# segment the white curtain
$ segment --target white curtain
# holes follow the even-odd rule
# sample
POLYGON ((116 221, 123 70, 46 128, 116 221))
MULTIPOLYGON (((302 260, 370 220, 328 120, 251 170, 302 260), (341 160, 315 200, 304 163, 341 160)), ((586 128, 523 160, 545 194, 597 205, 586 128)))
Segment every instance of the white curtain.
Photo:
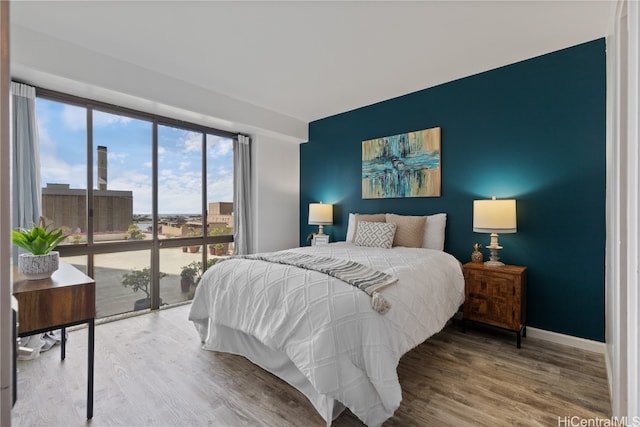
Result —
MULTIPOLYGON (((35 88, 21 83, 11 82, 11 127, 12 173, 12 224, 14 229, 18 227, 30 227, 37 223, 41 213, 41 192, 39 147, 35 100, 35 88)), ((17 247, 14 251, 14 265, 17 265, 17 247)))
POLYGON ((252 236, 251 229, 251 214, 252 210, 251 203, 251 141, 249 137, 239 134, 233 145, 234 151, 234 253, 240 255, 252 253, 251 240, 252 236))

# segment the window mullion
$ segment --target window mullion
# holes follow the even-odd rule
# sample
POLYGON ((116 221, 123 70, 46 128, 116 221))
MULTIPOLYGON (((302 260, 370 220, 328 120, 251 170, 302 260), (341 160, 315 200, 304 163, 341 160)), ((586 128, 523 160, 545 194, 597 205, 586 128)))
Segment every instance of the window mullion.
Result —
POLYGON ((151 255, 151 270, 152 274, 150 295, 151 293, 151 309, 158 309, 160 305, 160 265, 159 246, 157 225, 159 216, 158 211, 158 124, 155 119, 152 123, 152 225, 152 237, 153 241, 151 255))
POLYGON ((206 133, 202 133, 202 153, 201 160, 202 182, 202 204, 201 208, 202 224, 202 261, 203 266, 207 266, 207 259, 208 247, 205 243, 208 235, 207 218, 208 211, 207 200, 207 187, 206 183, 207 179, 206 169, 207 165, 206 160, 206 133))
POLYGON ((86 122, 87 142, 87 175, 86 180, 87 186, 86 191, 86 195, 87 245, 88 250, 87 257, 87 272, 93 279, 95 276, 95 264, 94 255, 92 248, 94 241, 94 221, 93 174, 93 109, 87 106, 86 111, 87 124, 86 122))

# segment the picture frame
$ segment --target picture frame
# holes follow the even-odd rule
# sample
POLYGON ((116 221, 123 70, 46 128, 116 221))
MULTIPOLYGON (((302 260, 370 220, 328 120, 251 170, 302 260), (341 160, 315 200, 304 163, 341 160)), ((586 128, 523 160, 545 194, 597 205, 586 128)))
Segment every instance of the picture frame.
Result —
POLYGON ((441 164, 440 157, 441 131, 440 127, 426 129, 362 141, 362 199, 421 197, 441 197, 441 164))

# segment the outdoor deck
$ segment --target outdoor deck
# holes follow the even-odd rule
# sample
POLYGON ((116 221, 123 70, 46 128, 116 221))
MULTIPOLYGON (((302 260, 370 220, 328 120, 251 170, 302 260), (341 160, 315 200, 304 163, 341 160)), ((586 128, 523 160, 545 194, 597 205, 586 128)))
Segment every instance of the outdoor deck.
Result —
MULTIPOLYGON (((100 318, 132 311, 136 300, 145 298, 143 291, 133 292, 131 288, 125 288, 122 284, 123 276, 133 270, 139 270, 150 266, 150 250, 95 255, 96 305, 97 317, 100 318)), ((183 267, 194 261, 202 261, 202 252, 195 253, 183 252, 181 248, 161 249, 160 258, 160 271, 168 275, 160 280, 160 296, 163 304, 173 304, 190 299, 190 294, 181 292, 180 275, 183 267)), ((61 260, 71 263, 82 271, 86 271, 86 255, 76 257, 65 257, 61 260)))

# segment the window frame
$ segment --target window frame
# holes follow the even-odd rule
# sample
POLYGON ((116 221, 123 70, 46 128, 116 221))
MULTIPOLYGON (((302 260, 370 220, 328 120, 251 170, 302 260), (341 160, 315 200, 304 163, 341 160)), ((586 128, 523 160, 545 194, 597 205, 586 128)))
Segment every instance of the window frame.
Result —
POLYGON ((176 119, 64 93, 36 86, 36 97, 52 101, 84 108, 86 109, 87 186, 86 190, 87 214, 87 242, 75 245, 63 245, 56 248, 61 257, 70 256, 87 256, 87 275, 95 278, 95 269, 94 256, 100 254, 146 250, 151 250, 150 268, 152 273, 151 288, 151 310, 160 309, 160 279, 159 275, 160 249, 197 245, 202 246, 202 264, 207 266, 208 246, 220 243, 230 243, 234 241, 233 235, 208 236, 206 222, 208 211, 207 188, 207 134, 237 141, 238 134, 176 119), (202 163, 201 168, 202 188, 201 212, 203 223, 203 236, 158 239, 158 227, 153 227, 151 240, 147 240, 99 243, 94 243, 94 195, 93 114, 94 110, 111 114, 121 115, 135 119, 150 122, 152 126, 152 223, 157 224, 159 218, 158 203, 158 126, 173 127, 202 134, 202 163))

